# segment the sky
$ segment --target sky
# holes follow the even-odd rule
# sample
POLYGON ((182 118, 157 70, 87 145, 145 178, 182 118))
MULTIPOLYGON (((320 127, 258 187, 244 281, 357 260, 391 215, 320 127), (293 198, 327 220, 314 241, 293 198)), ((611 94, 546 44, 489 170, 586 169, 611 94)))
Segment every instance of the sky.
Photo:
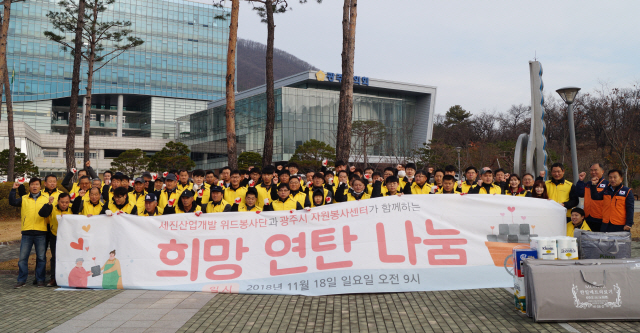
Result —
MULTIPOLYGON (((533 1, 487 1, 467 0, 445 1, 415 0, 360 0, 358 4, 355 56, 355 75, 438 87, 435 108, 437 114, 444 114, 450 106, 460 105, 471 113, 505 111, 513 104, 531 104, 528 61, 536 59, 542 63, 545 96, 564 86, 578 86, 586 93, 604 87, 629 87, 640 82, 640 29, 637 16, 640 11, 640 1, 541 0, 533 1)), ((341 73, 342 24, 342 0, 325 0, 320 4, 313 0, 301 5, 298 0, 288 0, 293 11, 276 15, 275 47, 290 53, 324 71, 341 73)), ((248 3, 241 1, 238 36, 266 44, 267 29, 248 3)))

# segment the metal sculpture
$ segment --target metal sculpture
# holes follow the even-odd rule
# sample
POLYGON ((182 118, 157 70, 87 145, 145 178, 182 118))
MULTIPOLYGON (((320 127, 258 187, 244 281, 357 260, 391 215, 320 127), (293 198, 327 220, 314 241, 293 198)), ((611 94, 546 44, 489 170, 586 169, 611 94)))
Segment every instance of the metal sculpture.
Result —
POLYGON ((521 134, 518 139, 516 144, 514 160, 514 173, 521 175, 522 173, 521 167, 523 155, 525 158, 525 169, 527 173, 530 173, 536 177, 539 171, 545 171, 545 180, 547 180, 548 175, 546 163, 547 158, 545 130, 546 130, 543 92, 544 85, 542 79, 543 70, 540 62, 536 61, 529 61, 531 89, 531 129, 529 134, 521 134))

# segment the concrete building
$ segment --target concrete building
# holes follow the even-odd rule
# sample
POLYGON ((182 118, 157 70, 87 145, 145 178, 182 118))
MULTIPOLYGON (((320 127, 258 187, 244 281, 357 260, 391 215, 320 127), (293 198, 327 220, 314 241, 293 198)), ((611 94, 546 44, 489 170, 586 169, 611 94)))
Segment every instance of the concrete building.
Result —
MULTIPOLYGON (((109 20, 131 21, 132 34, 145 40, 143 45, 124 53, 101 69, 94 76, 92 102, 90 108, 91 159, 101 159, 100 165, 93 165, 100 171, 108 169, 111 159, 128 149, 141 148, 150 154, 161 149, 165 143, 176 138, 175 119, 205 109, 208 101, 220 99, 224 96, 228 34, 228 23, 213 18, 225 11, 206 4, 184 0, 119 0, 103 14, 109 20)), ((55 0, 31 0, 13 3, 7 49, 9 73, 11 77, 16 133, 25 133, 24 138, 38 147, 30 150, 27 155, 35 161, 42 174, 51 172, 60 173, 65 171, 65 141, 68 130, 71 83, 73 60, 69 54, 62 51, 59 44, 46 39, 43 31, 55 31, 46 16, 49 11, 61 11, 55 0)), ((87 77, 86 63, 82 63, 82 76, 76 135, 76 158, 82 163, 82 143, 83 113, 87 111, 83 102, 87 77)), ((6 123, 3 124, 4 138, 0 138, 0 144, 6 145, 6 123)), ((6 108, 3 103, 1 119, 6 120, 6 108)), ((74 36, 68 35, 66 40, 72 40, 74 36)))
MULTIPOLYGON (((369 148, 368 153, 371 162, 397 163, 411 150, 431 140, 437 87, 355 76, 353 120, 376 120, 385 125, 385 135, 381 145, 369 148)), ((276 81, 275 88, 276 117, 274 135, 273 161, 288 161, 298 147, 307 140, 314 139, 329 143, 334 147, 337 128, 340 84, 341 74, 307 71, 276 81)), ((180 123, 189 124, 188 130, 180 127, 181 134, 179 140, 189 146, 198 168, 209 169, 220 168, 227 164, 226 148, 225 99, 209 102, 207 109, 178 119, 180 123)), ((236 129, 239 154, 245 150, 262 154, 266 116, 266 88, 264 85, 236 94, 236 129)), ((351 155, 357 163, 358 151, 351 155)))

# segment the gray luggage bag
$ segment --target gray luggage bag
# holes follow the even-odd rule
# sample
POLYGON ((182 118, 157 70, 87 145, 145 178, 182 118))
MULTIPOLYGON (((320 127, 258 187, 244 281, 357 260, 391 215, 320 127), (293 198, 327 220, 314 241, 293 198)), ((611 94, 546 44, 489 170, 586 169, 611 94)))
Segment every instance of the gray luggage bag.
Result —
POLYGON ((631 232, 615 232, 607 233, 576 230, 574 236, 577 238, 579 250, 579 259, 623 259, 631 257, 631 232))
POLYGON ((640 263, 640 259, 564 260, 560 261, 532 259, 524 259, 523 268, 525 277, 526 299, 526 311, 528 316, 533 318, 536 322, 551 321, 619 320, 640 320, 640 263))

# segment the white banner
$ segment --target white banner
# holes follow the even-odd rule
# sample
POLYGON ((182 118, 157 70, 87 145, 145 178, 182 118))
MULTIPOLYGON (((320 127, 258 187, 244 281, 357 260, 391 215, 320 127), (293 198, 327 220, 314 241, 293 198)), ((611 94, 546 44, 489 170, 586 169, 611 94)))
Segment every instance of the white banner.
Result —
POLYGON ((516 245, 528 245, 530 236, 560 236, 566 234, 565 208, 553 201, 520 197, 485 195, 409 195, 400 197, 389 197, 322 206, 311 210, 252 213, 183 214, 154 217, 141 217, 128 215, 91 217, 68 215, 61 218, 58 230, 56 280, 59 285, 74 287, 197 291, 266 294, 289 294, 320 295, 350 293, 446 290, 503 287, 513 286, 513 280, 503 267, 505 259, 516 245))

